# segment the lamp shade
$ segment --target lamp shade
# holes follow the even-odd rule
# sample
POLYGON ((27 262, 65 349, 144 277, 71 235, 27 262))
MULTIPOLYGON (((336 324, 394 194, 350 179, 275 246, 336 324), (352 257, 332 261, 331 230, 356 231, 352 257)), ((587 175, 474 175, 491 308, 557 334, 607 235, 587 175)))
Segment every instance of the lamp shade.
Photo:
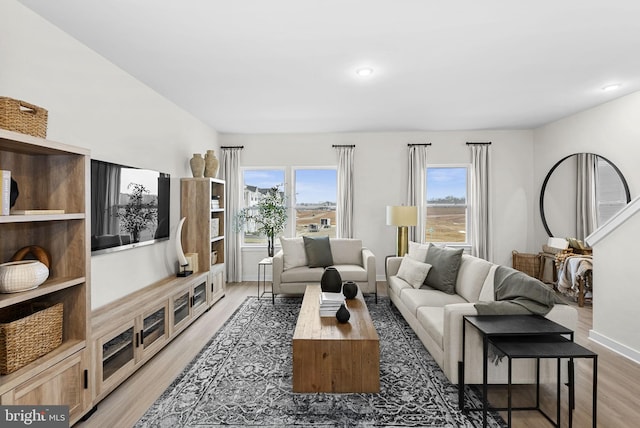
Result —
POLYGON ((387 225, 398 226, 417 226, 417 206, 387 206, 386 211, 386 221, 387 225))

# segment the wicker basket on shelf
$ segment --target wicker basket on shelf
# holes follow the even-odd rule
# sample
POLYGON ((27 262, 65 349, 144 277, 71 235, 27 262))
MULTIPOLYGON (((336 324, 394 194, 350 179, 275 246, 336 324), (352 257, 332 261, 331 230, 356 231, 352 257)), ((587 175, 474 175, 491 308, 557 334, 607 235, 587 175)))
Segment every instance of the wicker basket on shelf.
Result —
POLYGON ((541 273, 541 254, 520 253, 514 250, 512 253, 512 267, 517 270, 525 273, 533 278, 540 279, 541 273))
POLYGON ((63 309, 63 303, 58 303, 51 306, 43 304, 29 304, 8 308, 7 312, 3 313, 0 322, 0 374, 5 375, 15 371, 53 350, 62 344, 63 309))
POLYGON ((6 97, 0 97, 0 128, 21 133, 43 138, 46 138, 48 114, 47 110, 26 102, 6 97))

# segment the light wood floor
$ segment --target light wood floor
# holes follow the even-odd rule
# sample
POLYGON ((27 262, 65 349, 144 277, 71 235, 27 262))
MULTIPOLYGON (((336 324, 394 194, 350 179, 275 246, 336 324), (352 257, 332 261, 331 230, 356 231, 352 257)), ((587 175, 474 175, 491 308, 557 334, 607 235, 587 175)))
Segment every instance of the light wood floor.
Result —
MULTIPOLYGON (((76 424, 77 428, 131 427, 183 369, 248 296, 257 294, 257 287, 255 281, 228 285, 225 296, 168 346, 107 397, 98 404, 98 409, 87 421, 76 424)), ((589 341, 588 334, 592 321, 591 306, 579 308, 580 318, 575 341, 599 354, 598 375, 598 426, 603 428, 616 427, 636 427, 640 418, 640 365, 633 362, 589 341)), ((574 412, 574 427, 591 427, 591 360, 576 360, 576 408, 574 412)), ((519 411, 513 413, 513 427, 550 427, 550 423, 538 411, 519 411)), ((555 418, 555 388, 543 392, 543 408, 555 418)), ((532 388, 522 387, 515 391, 514 400, 533 400, 532 388)), ((490 399, 498 405, 501 397, 506 395, 504 390, 491 389, 490 399)), ((379 294, 386 294, 385 283, 379 283, 379 294)), ((562 426, 567 426, 567 413, 564 407, 562 426)), ((506 412, 501 412, 502 416, 506 419, 506 412)), ((566 388, 562 389, 566 399, 566 388)))

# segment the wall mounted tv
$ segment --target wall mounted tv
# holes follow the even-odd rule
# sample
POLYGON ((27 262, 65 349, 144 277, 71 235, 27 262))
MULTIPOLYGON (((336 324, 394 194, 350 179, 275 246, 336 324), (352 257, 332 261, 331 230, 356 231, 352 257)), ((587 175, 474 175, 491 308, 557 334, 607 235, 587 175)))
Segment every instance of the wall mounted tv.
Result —
POLYGON ((169 239, 170 185, 170 175, 158 171, 136 168, 103 161, 91 159, 91 237, 92 255, 133 248, 169 239))

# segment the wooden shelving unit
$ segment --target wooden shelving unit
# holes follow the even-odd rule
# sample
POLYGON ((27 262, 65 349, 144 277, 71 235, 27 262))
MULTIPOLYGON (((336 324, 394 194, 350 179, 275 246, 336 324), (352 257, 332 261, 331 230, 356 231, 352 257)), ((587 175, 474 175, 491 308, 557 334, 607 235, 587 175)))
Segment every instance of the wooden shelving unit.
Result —
POLYGON ((0 129, 0 169, 9 170, 18 184, 20 193, 14 209, 63 209, 66 214, 0 216, 0 262, 7 262, 16 251, 23 247, 37 245, 47 250, 51 256, 50 274, 46 282, 36 289, 12 294, 0 294, 0 315, 7 314, 14 305, 34 303, 63 304, 63 340, 61 346, 12 373, 0 376, 0 405, 70 405, 70 423, 76 422, 90 407, 90 395, 85 379, 88 363, 86 346, 89 335, 90 281, 89 205, 90 154, 88 150, 18 133, 0 129))
POLYGON ((209 272, 209 282, 210 286, 207 292, 207 300, 209 307, 224 296, 225 290, 224 268, 225 246, 225 181, 213 178, 182 178, 181 183, 181 217, 186 217, 183 230, 182 243, 185 253, 198 253, 198 272, 209 272), (217 234, 212 234, 212 227, 214 223, 218 223, 217 234), (218 206, 212 207, 212 200, 218 200, 218 206))

